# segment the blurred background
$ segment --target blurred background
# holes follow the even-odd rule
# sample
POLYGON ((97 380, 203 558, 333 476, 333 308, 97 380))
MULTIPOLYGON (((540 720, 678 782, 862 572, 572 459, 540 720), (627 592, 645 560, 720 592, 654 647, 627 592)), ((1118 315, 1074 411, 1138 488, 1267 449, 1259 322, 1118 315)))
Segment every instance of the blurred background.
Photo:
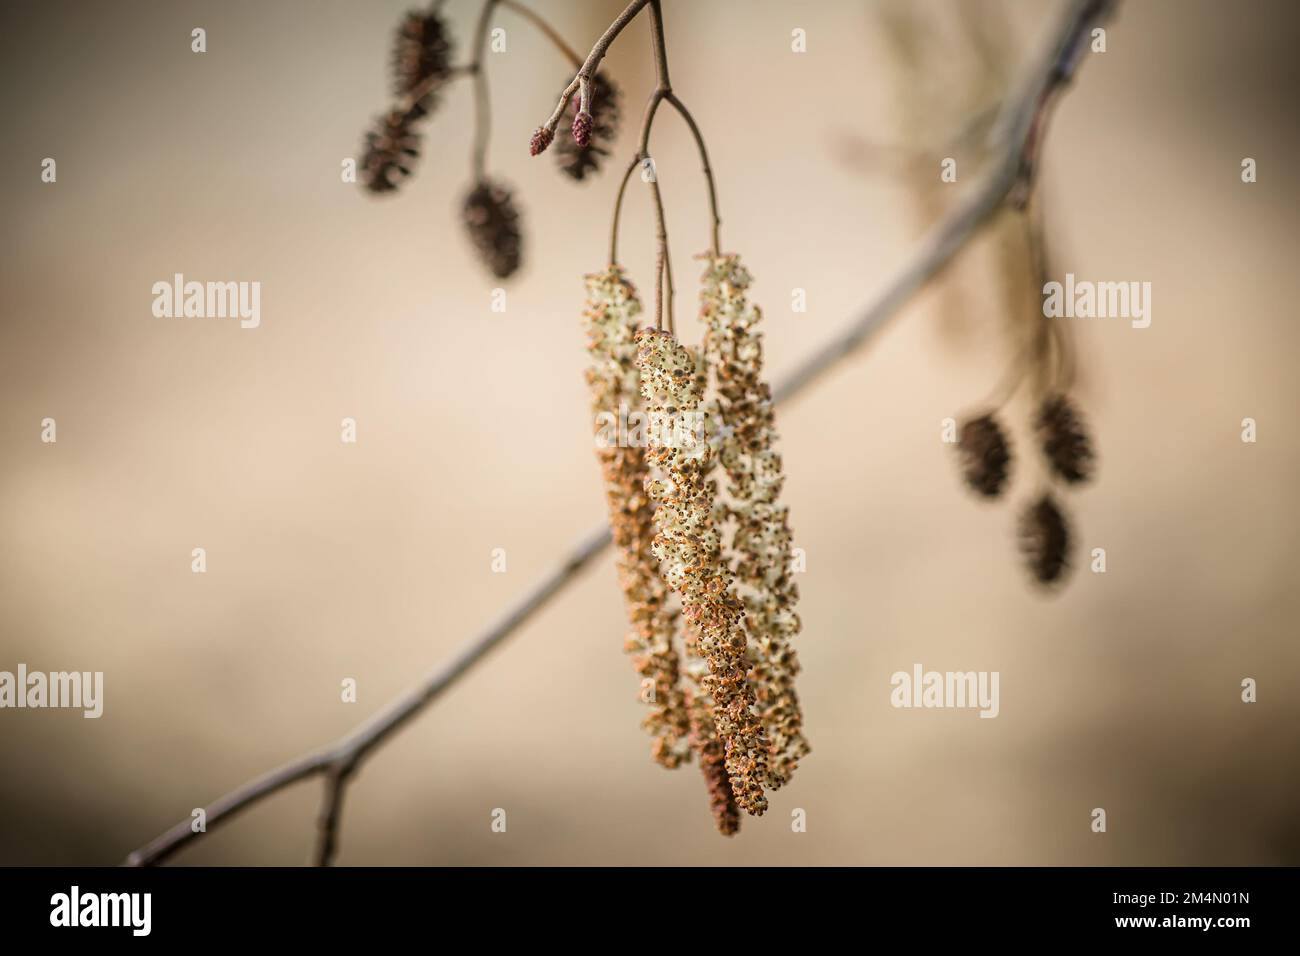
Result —
MULTIPOLYGON (((626 95, 618 155, 602 176, 576 185, 524 147, 571 70, 526 20, 499 10, 508 50, 487 57, 493 104, 490 171, 516 189, 525 224, 524 269, 503 284, 479 267, 457 217, 469 183, 470 85, 455 84, 431 123, 415 174, 397 194, 376 200, 339 173, 389 99, 389 49, 405 3, 6 3, 2 17, 0 452, 0 669, 104 671, 104 717, 54 710, 0 711, 0 863, 111 863, 237 784, 349 730, 475 635, 605 514, 583 379, 582 274, 603 267, 612 198, 654 76, 644 16, 616 41, 606 65, 626 95), (153 317, 151 285, 180 271, 189 279, 261 281, 261 326, 153 317), (357 420, 357 443, 340 442, 341 418, 357 420), (57 419, 57 444, 39 440, 43 418, 57 419), (57 183, 40 181, 42 158, 57 159, 57 183), (342 679, 357 680, 358 702, 340 702, 342 679), (207 53, 190 52, 193 28, 207 30, 207 53), (206 548, 207 573, 191 573, 193 548, 206 548), (495 287, 508 290, 505 313, 490 310, 495 287)), ((939 423, 968 411, 993 389, 1008 361, 1015 237, 996 223, 865 348, 778 413, 796 544, 804 549, 801 698, 814 751, 768 813, 728 841, 714 833, 699 772, 652 765, 609 553, 365 765, 348 793, 341 864, 1300 864, 1300 656, 1297 652, 1297 276, 1294 4, 1143 0, 1124 4, 1060 104, 1047 136, 1039 187, 1054 277, 1153 283, 1150 329, 1117 319, 1072 322, 1080 370, 1075 394, 1101 454, 1098 480, 1066 499, 1076 533, 1074 576, 1058 594, 1030 588, 1015 546, 1015 514, 1034 489, 1024 403, 1007 409, 1019 453, 1010 500, 983 505, 964 490, 939 423), (912 668, 1000 671, 1001 714, 891 708, 889 675, 912 668), (1085 555, 1106 548, 1107 573, 1090 573, 1085 555), (1259 703, 1240 702, 1243 678, 1258 680, 1259 703), (1090 832, 1092 808, 1107 809, 1108 833, 1090 832), (1258 183, 1241 183, 1242 158, 1258 161, 1258 183), (1258 421, 1258 443, 1240 441, 1242 418, 1258 421), (508 811, 507 833, 490 831, 493 808, 508 811)), ((1060 7, 1048 2, 664 1, 672 80, 708 137, 722 205, 724 246, 745 256, 765 311, 769 370, 776 379, 872 302, 963 186, 968 152, 943 146, 1035 56, 1060 7), (958 158, 959 183, 938 187, 934 148, 958 158)), ((182 864, 296 864, 307 860, 320 788, 309 782, 270 799, 175 857, 182 864)), ((687 130, 665 111, 652 137, 674 251, 679 329, 695 339, 695 254, 707 245, 706 195, 687 130)), ((623 223, 622 260, 647 291, 653 257, 649 194, 634 178, 623 223)), ((533 0, 583 52, 624 3, 533 0)), ((465 60, 479 4, 453 0, 446 6, 465 60)))

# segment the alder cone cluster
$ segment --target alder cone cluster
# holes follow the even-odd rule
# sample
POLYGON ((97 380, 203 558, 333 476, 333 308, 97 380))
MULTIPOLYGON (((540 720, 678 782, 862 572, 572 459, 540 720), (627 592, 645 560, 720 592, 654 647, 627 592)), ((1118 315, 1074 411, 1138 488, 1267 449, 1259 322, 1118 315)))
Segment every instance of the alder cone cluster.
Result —
POLYGON ((419 124, 437 107, 437 90, 452 74, 453 42, 445 21, 434 11, 411 11, 404 16, 397 33, 392 59, 393 91, 400 103, 378 119, 365 136, 359 172, 362 184, 373 194, 393 193, 410 176, 420 152, 419 124), (418 91, 423 91, 418 98, 411 100, 418 91))

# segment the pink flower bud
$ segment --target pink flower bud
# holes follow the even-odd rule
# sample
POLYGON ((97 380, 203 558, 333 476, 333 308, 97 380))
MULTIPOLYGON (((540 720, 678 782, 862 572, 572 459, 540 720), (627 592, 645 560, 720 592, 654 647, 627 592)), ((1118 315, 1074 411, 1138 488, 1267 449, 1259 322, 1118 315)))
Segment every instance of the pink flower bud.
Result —
POLYGON ((585 148, 589 145, 593 127, 593 119, 590 113, 581 110, 575 117, 572 127, 573 137, 578 146, 585 148))
POLYGON ((535 156, 545 151, 552 141, 553 137, 553 132, 545 127, 538 127, 531 137, 529 148, 530 155, 535 156))

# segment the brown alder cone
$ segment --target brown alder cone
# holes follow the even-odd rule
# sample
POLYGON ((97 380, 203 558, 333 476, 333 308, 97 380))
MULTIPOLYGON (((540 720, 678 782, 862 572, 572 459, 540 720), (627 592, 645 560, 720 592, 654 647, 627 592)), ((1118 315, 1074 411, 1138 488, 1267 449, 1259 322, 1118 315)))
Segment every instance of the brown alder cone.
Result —
POLYGON ((421 117, 418 109, 408 110, 393 109, 376 120, 372 129, 367 132, 360 167, 361 182, 370 192, 380 194, 395 191, 409 177, 419 156, 421 143, 415 122, 421 117))
POLYGON ((1068 521, 1063 511, 1050 493, 1044 493, 1030 504, 1021 514, 1019 529, 1020 547, 1029 568, 1037 582, 1043 585, 1052 585, 1059 581, 1069 565, 1070 534, 1068 521))
POLYGON ((482 179, 476 182, 463 201, 462 219, 475 250, 483 264, 498 278, 509 278, 520 268, 522 256, 522 236, 519 213, 510 189, 496 181, 482 179))
POLYGON ((634 289, 617 266, 586 277, 588 297, 584 319, 589 338, 590 363, 586 373, 596 419, 597 453, 603 473, 613 539, 617 550, 617 569, 632 628, 625 645, 641 678, 652 682, 651 712, 643 724, 654 737, 652 756, 662 765, 673 769, 689 758, 689 720, 681 684, 679 659, 673 645, 677 613, 665 607, 669 592, 650 547, 655 533, 652 504, 644 489, 648 473, 643 448, 620 442, 619 421, 641 403, 634 336, 641 307, 634 289))
POLYGON ((1045 457, 1053 471, 1066 481, 1073 484, 1087 481, 1092 477, 1095 467, 1095 454, 1086 428, 1076 408, 1067 396, 1060 394, 1046 396, 1041 404, 1035 422, 1045 457))
POLYGON ((762 335, 756 328, 762 313, 746 299, 751 277, 735 255, 705 256, 700 318, 705 324, 705 352, 717 382, 716 418, 720 460, 728 476, 731 505, 718 508, 736 527, 732 543, 750 640, 751 680, 771 750, 767 781, 774 790, 789 781, 800 760, 811 751, 802 731, 802 713, 794 685, 800 666, 790 642, 802 628, 795 609, 799 593, 791 575, 792 543, 787 508, 778 503, 784 480, 781 457, 774 449, 776 434, 770 387, 763 379, 762 335))
POLYGON ((962 462, 963 477, 970 488, 982 496, 990 498, 1000 496, 1006 485, 1012 458, 1009 442, 994 413, 990 412, 966 421, 961 426, 957 448, 962 462))
POLYGON ((454 43, 446 23, 437 11, 429 10, 412 10, 402 18, 392 56, 394 94, 399 97, 410 96, 422 88, 426 91, 419 104, 428 112, 432 112, 439 86, 451 77, 454 43))
POLYGON ((750 814, 761 815, 768 805, 763 790, 767 778, 768 744, 761 720, 754 711, 755 697, 747 678, 749 667, 743 605, 731 590, 732 576, 721 558, 721 542, 712 520, 716 486, 705 478, 714 458, 710 445, 690 429, 673 430, 673 425, 701 415, 697 363, 691 352, 677 343, 669 332, 646 328, 636 332, 642 393, 650 413, 646 458, 652 472, 645 488, 658 505, 653 516, 658 531, 653 546, 669 585, 680 594, 687 627, 696 631, 699 656, 707 662, 709 672, 700 685, 713 698, 716 731, 725 747, 727 773, 737 805, 750 814), (681 440, 688 430, 695 436, 692 441, 681 440))

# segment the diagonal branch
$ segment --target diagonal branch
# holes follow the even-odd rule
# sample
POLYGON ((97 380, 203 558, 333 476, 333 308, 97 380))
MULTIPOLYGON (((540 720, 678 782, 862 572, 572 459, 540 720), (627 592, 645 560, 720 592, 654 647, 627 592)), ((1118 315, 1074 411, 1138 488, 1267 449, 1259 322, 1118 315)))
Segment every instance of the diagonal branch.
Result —
MULTIPOLYGON (((1042 59, 1028 73, 1022 89, 1007 99, 995 128, 994 159, 964 200, 926 236, 911 259, 890 281, 878 299, 844 329, 796 367, 774 390, 774 401, 785 402, 800 393, 880 330, 919 288, 939 274, 980 229, 1025 183, 1036 164, 1026 161, 1027 150, 1036 156, 1046 111, 1058 98, 1054 95, 1071 81, 1092 27, 1111 12, 1114 0, 1072 0, 1042 59)), ((423 681, 347 735, 318 752, 301 756, 221 797, 205 809, 208 828, 228 820, 247 807, 305 778, 321 775, 325 782, 325 796, 319 818, 315 861, 328 864, 335 852, 343 797, 348 779, 374 749, 437 699, 439 695, 517 630, 581 572, 610 542, 609 530, 602 525, 591 532, 494 624, 423 681)), ((159 863, 201 836, 186 819, 128 856, 128 866, 159 863)), ((634 2, 625 13, 626 20, 645 4, 634 2)))

